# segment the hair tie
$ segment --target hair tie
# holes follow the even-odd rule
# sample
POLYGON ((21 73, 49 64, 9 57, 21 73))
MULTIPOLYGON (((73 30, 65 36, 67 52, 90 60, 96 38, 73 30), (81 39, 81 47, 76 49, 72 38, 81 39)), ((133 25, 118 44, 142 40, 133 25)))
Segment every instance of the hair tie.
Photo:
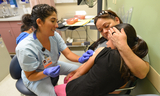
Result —
POLYGON ((136 37, 135 40, 137 43, 139 39, 139 37, 136 37))

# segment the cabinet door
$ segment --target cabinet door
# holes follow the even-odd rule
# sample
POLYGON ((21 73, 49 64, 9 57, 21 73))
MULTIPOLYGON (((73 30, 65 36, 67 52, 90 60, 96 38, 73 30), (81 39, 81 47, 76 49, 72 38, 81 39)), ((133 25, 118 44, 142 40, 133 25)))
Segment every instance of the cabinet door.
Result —
POLYGON ((12 28, 0 28, 0 33, 8 50, 10 54, 11 53, 15 53, 16 43, 15 37, 11 29, 12 28))
POLYGON ((0 24, 0 28, 6 28, 10 27, 10 25, 8 21, 1 21, 0 24))
POLYGON ((16 39, 20 34, 21 33, 20 28, 19 28, 13 27, 15 28, 12 28, 15 38, 15 41, 16 39))
POLYGON ((13 27, 17 27, 20 28, 22 24, 21 21, 9 21, 10 26, 13 28, 13 27))
POLYGON ((15 39, 18 37, 21 32, 21 25, 22 25, 21 21, 10 21, 9 23, 11 27, 15 37, 15 39))

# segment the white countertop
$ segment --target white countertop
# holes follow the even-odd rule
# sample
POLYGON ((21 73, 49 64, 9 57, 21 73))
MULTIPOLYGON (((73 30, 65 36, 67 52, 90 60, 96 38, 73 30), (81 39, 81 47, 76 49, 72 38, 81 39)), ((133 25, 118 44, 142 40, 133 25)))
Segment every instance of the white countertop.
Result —
POLYGON ((0 17, 0 21, 21 21, 22 15, 18 15, 18 16, 11 17, 1 18, 0 17))

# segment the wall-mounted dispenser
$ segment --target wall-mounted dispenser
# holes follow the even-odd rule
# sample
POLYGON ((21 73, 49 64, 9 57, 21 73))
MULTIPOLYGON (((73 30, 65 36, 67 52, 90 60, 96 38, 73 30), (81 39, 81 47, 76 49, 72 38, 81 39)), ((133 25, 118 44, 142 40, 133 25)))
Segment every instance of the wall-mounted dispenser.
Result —
POLYGON ((11 6, 11 8, 19 7, 17 5, 17 4, 16 0, 9 0, 9 2, 11 6))
POLYGON ((5 18, 8 17, 12 16, 11 11, 9 8, 10 5, 8 4, 2 4, 1 6, 1 10, 2 12, 1 17, 5 18))

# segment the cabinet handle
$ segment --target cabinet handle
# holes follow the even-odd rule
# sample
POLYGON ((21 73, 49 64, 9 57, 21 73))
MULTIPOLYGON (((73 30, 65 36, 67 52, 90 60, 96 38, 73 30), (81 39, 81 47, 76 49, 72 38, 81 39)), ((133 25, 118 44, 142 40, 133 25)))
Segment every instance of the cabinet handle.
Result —
POLYGON ((10 29, 9 31, 10 35, 12 36, 10 29))

